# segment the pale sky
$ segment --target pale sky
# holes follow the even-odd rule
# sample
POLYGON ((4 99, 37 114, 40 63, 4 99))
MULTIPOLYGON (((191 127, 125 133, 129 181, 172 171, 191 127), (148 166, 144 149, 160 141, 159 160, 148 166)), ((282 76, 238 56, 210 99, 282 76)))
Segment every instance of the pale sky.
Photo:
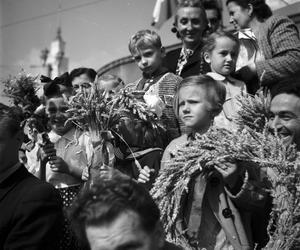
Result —
MULTIPOLYGON (((62 29, 62 36, 66 44, 66 55, 69 59, 69 70, 80 66, 91 67, 96 70, 108 63, 116 59, 129 55, 127 46, 130 36, 140 29, 151 29, 152 13, 156 0, 0 0, 0 78, 5 78, 9 75, 15 75, 23 68, 25 71, 34 75, 41 72, 40 67, 41 63, 40 56, 40 51, 45 48, 49 48, 51 42, 55 37, 58 26, 60 25, 62 29)), ((170 30, 172 26, 173 18, 166 22, 158 32, 161 36, 164 45, 168 45, 180 42, 170 30)), ((268 0, 273 4, 280 5, 285 5, 283 0, 268 0)), ((285 2, 297 2, 300 0, 290 0, 285 2)))
MULTIPOLYGON (((16 74, 22 67, 27 71, 34 73, 39 71, 37 67, 41 62, 39 57, 41 49, 45 48, 50 46, 50 42, 55 38, 57 28, 60 22, 62 30, 62 36, 66 44, 66 56, 70 59, 69 70, 81 66, 91 67, 97 70, 103 65, 121 57, 129 55, 127 47, 129 37, 138 30, 147 28, 151 30, 152 11, 156 0, 50 0, 2 0, 0 7, 2 11, 0 25, 1 25, 0 42, 1 47, 0 56, 1 60, 0 77, 5 77, 10 74, 16 74), (59 5, 62 11, 58 15, 59 5)), ((172 44, 178 42, 173 33, 170 32, 172 20, 170 20, 157 32, 162 36, 162 40, 165 45, 172 44)))

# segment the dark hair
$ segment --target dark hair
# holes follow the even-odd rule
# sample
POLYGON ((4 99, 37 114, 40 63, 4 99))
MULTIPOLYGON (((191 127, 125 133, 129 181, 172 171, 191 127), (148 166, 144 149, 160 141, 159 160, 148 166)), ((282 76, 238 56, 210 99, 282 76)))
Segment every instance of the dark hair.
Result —
POLYGON ((137 32, 130 38, 130 39, 128 47, 131 54, 135 53, 138 48, 142 48, 146 46, 153 46, 158 49, 160 49, 162 46, 161 39, 159 35, 154 31, 148 30, 141 30, 137 32))
POLYGON ((3 128, 7 129, 5 130, 11 133, 11 135, 14 135, 22 129, 22 122, 24 117, 23 116, 21 109, 16 107, 11 107, 7 106, 2 103, 0 103, 0 120, 1 128, 5 127, 3 128))
POLYGON ((79 238, 87 245, 87 242, 85 228, 88 225, 95 226, 113 222, 120 214, 130 211, 134 212, 139 216, 142 229, 150 233, 154 230, 160 218, 160 212, 156 204, 150 195, 145 189, 130 178, 126 176, 122 176, 114 173, 110 179, 100 179, 92 185, 86 185, 79 194, 73 203, 69 213, 69 217, 73 227, 79 238))
POLYGON ((211 111, 216 115, 220 113, 222 111, 222 107, 225 101, 226 97, 226 89, 223 83, 215 80, 211 77, 207 75, 203 75, 202 74, 195 76, 191 76, 183 79, 180 83, 177 89, 176 99, 175 100, 174 107, 175 113, 178 117, 179 116, 178 95, 181 88, 188 86, 200 86, 205 89, 206 93, 206 97, 212 105, 211 111))
POLYGON ((202 53, 209 52, 209 53, 213 51, 215 49, 216 45, 216 40, 217 38, 226 37, 230 39, 236 43, 238 45, 240 44, 239 40, 236 36, 229 32, 223 31, 219 30, 221 31, 218 31, 214 32, 204 39, 204 45, 202 49, 202 53))
POLYGON ((69 73, 67 72, 65 72, 65 73, 57 77, 53 80, 52 79, 42 75, 40 79, 40 81, 46 84, 43 86, 44 94, 45 98, 48 99, 54 97, 62 96, 63 94, 70 95, 72 91, 72 86, 69 73))
POLYGON ((226 3, 227 6, 230 2, 234 2, 235 3, 244 9, 249 7, 249 4, 251 4, 253 8, 253 13, 256 18, 260 21, 263 21, 271 16, 272 16, 272 12, 270 8, 266 3, 265 0, 227 0, 226 3))
POLYGON ((216 2, 209 0, 205 1, 203 1, 203 6, 205 10, 216 10, 217 14, 217 17, 220 21, 222 17, 222 16, 220 8, 217 6, 216 2))
POLYGON ((79 76, 83 74, 86 74, 90 79, 92 83, 94 81, 97 74, 97 73, 94 69, 90 68, 80 67, 81 68, 76 68, 71 71, 70 74, 70 79, 72 82, 74 78, 79 76))
POLYGON ((275 84, 270 88, 271 96, 273 99, 276 95, 283 94, 292 94, 300 98, 300 72, 295 75, 281 80, 275 84))

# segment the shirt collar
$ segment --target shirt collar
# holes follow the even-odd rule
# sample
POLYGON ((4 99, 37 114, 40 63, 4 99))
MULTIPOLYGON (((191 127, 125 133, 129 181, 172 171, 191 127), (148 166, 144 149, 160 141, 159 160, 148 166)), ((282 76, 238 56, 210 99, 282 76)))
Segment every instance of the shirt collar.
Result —
POLYGON ((236 80, 233 77, 229 76, 226 77, 218 73, 214 72, 208 72, 207 75, 211 77, 215 80, 217 81, 221 81, 225 83, 226 83, 226 81, 231 83, 234 84, 235 84, 236 80))
POLYGON ((252 28, 246 28, 248 29, 243 29, 239 31, 238 32, 238 39, 249 39, 256 40, 256 36, 255 35, 251 29, 252 28))
POLYGON ((52 143, 56 143, 57 142, 62 138, 69 140, 67 141, 72 141, 74 138, 75 128, 73 128, 68 131, 68 132, 63 135, 62 136, 57 134, 57 133, 52 130, 48 133, 49 138, 52 143))
POLYGON ((7 169, 4 173, 0 175, 0 183, 2 183, 10 176, 15 172, 21 167, 21 163, 19 162, 17 163, 11 167, 7 169))

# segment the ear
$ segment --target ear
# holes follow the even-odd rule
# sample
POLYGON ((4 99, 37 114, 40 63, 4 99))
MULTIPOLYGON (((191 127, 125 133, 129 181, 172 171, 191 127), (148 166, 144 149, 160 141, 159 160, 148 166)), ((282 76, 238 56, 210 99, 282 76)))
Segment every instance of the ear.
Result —
POLYGON ((249 17, 252 17, 253 13, 253 5, 252 4, 248 4, 248 13, 249 17))
POLYGON ((211 61, 210 57, 209 52, 204 52, 203 57, 206 63, 210 64, 211 62, 211 61))
POLYGON ((165 243, 165 234, 163 228, 163 227, 160 221, 159 220, 156 224, 154 232, 154 239, 157 243, 158 248, 161 249, 162 249, 165 243))
POLYGON ((165 57, 166 55, 166 51, 164 47, 161 47, 160 51, 161 49, 161 53, 162 57, 165 57))

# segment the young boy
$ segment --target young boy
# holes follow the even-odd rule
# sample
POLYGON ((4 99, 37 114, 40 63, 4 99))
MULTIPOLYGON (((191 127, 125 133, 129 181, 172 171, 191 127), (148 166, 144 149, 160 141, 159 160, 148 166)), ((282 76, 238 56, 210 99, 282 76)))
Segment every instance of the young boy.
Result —
POLYGON ((161 40, 159 36, 156 32, 148 30, 140 30, 130 38, 129 45, 129 49, 137 65, 143 73, 142 78, 138 79, 135 83, 127 85, 128 87, 136 90, 145 91, 144 98, 145 102, 153 109, 160 118, 167 131, 167 137, 170 141, 180 135, 180 128, 179 123, 173 111, 173 102, 177 87, 181 80, 181 77, 169 72, 168 69, 163 66, 163 60, 165 56, 165 50, 162 46, 161 40))

